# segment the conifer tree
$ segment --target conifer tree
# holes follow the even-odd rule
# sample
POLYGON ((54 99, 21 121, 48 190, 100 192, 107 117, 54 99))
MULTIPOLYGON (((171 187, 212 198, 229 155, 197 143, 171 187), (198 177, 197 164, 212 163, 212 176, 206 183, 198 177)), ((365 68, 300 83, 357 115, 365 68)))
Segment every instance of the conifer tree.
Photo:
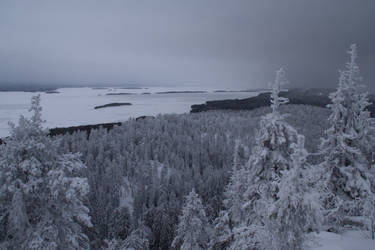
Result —
POLYGON ((107 245, 106 250, 148 250, 149 248, 149 238, 151 233, 149 228, 144 225, 143 222, 140 222, 139 226, 134 230, 131 233, 125 240, 117 239, 113 239, 109 241, 107 245))
POLYGON ((283 170, 289 170, 293 165, 291 156, 293 152, 292 145, 297 143, 299 135, 296 130, 285 121, 285 116, 279 113, 279 108, 281 104, 287 103, 287 99, 279 97, 281 87, 287 83, 285 76, 285 72, 282 68, 276 72, 275 80, 272 85, 271 102, 272 112, 262 117, 260 123, 259 130, 256 137, 256 144, 253 150, 248 163, 249 178, 251 182, 246 192, 246 199, 245 207, 249 207, 250 214, 248 214, 248 220, 256 219, 256 214, 254 210, 254 206, 260 195, 265 196, 269 199, 275 201, 277 198, 278 186, 283 170))
POLYGON ((298 140, 299 136, 296 130, 285 121, 285 116, 279 113, 279 106, 288 102, 288 100, 279 96, 282 86, 288 83, 285 77, 285 72, 282 68, 276 72, 275 80, 272 84, 271 103, 272 112, 262 117, 260 123, 260 128, 256 137, 256 144, 253 150, 246 168, 246 174, 239 174, 246 176, 246 188, 242 202, 241 211, 244 215, 240 223, 235 226, 233 232, 233 242, 230 249, 250 249, 259 247, 259 241, 263 237, 259 237, 259 228, 263 228, 268 221, 268 215, 259 214, 260 204, 265 203, 272 207, 278 199, 278 195, 282 173, 289 170, 294 167, 292 156, 294 150, 293 145, 298 144, 298 140))
POLYGON ((139 226, 126 238, 123 245, 124 249, 144 250, 148 250, 149 248, 149 238, 151 233, 149 228, 147 227, 141 222, 139 226))
POLYGON ((330 127, 326 132, 326 138, 322 142, 320 149, 324 157, 322 166, 327 173, 327 184, 331 197, 326 199, 325 204, 327 211, 334 211, 328 215, 328 219, 338 225, 342 224, 343 216, 350 214, 353 215, 359 215, 361 208, 357 206, 364 203, 358 201, 364 199, 373 192, 369 176, 371 149, 374 141, 370 134, 372 129, 370 121, 370 113, 365 109, 369 105, 368 94, 361 92, 359 83, 362 79, 359 75, 359 67, 357 64, 357 46, 353 44, 348 52, 350 56, 350 60, 346 65, 344 70, 340 72, 339 83, 336 91, 330 94, 330 98, 333 103, 328 106, 332 112, 329 118, 330 127))
POLYGON ((214 222, 215 226, 215 236, 211 239, 210 246, 213 249, 219 249, 229 247, 233 239, 233 228, 239 225, 245 218, 246 214, 243 208, 244 194, 247 189, 248 185, 248 171, 240 164, 239 155, 239 149, 240 143, 237 139, 233 156, 233 164, 231 173, 232 173, 224 194, 225 200, 223 201, 225 210, 221 211, 218 217, 214 222))
POLYGON ((304 249, 304 241, 308 230, 319 230, 321 214, 320 203, 316 191, 310 187, 305 173, 309 170, 306 165, 306 159, 308 154, 304 147, 304 136, 299 135, 297 144, 293 144, 292 165, 289 170, 283 170, 280 182, 277 184, 278 188, 277 199, 274 203, 268 201, 266 197, 262 197, 259 202, 259 213, 261 214, 263 223, 265 226, 263 230, 267 240, 261 242, 262 246, 267 249, 278 249, 282 250, 295 249, 304 249))
POLYGON ((201 200, 195 190, 193 189, 186 198, 182 213, 179 219, 179 223, 177 229, 176 235, 172 243, 172 247, 178 247, 182 250, 195 249, 207 249, 209 241, 208 221, 207 220, 205 211, 201 200))
POLYGON ((18 125, 11 124, 11 135, 1 147, 0 154, 0 199, 8 219, 3 221, 7 234, 6 239, 1 243, 3 247, 10 249, 84 249, 89 247, 87 237, 82 230, 82 225, 91 226, 90 218, 88 214, 88 209, 83 202, 88 191, 88 186, 86 178, 81 177, 82 171, 85 167, 76 154, 58 154, 57 143, 48 137, 42 127, 40 96, 33 96, 31 107, 32 116, 29 120, 21 115, 18 125))

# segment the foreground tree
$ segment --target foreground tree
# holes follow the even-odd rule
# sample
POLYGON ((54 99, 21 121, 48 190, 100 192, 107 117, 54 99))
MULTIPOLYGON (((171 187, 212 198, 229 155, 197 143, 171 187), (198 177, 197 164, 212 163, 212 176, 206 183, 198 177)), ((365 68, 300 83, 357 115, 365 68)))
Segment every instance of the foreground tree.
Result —
POLYGON ((230 237, 222 237, 222 239, 230 242, 229 249, 302 249, 306 232, 310 229, 316 229, 319 225, 319 204, 311 184, 305 176, 309 169, 306 168, 306 162, 307 152, 304 147, 304 137, 297 132, 293 127, 286 122, 285 115, 280 115, 279 106, 288 102, 288 100, 279 96, 282 86, 287 83, 284 70, 280 69, 276 73, 275 80, 272 85, 271 102, 272 112, 262 117, 260 123, 260 127, 256 139, 256 143, 247 165, 243 168, 234 169, 227 191, 226 210, 218 225, 227 225, 223 222, 229 221, 230 227, 226 226, 224 232, 229 232, 230 237))
POLYGON ((247 166, 249 173, 248 179, 251 180, 246 192, 246 201, 245 206, 249 208, 250 214, 247 214, 249 222, 256 219, 257 212, 253 209, 256 202, 262 195, 276 200, 277 196, 277 184, 281 176, 282 171, 290 169, 292 163, 291 159, 292 149, 292 144, 297 142, 298 134, 296 130, 285 121, 285 117, 279 113, 279 108, 281 104, 287 103, 287 99, 279 97, 281 87, 287 83, 285 76, 285 72, 282 68, 276 72, 276 78, 272 85, 271 102, 272 112, 262 117, 260 121, 259 130, 256 136, 256 144, 251 155, 247 166))
POLYGON ((252 205, 253 201, 260 197, 260 191, 269 198, 276 199, 278 190, 277 184, 284 170, 289 170, 293 164, 291 156, 293 152, 292 145, 298 143, 298 134, 296 130, 285 121, 285 116, 279 113, 279 106, 288 102, 288 100, 279 96, 281 87, 287 83, 284 70, 282 68, 276 72, 276 77, 272 86, 271 103, 272 112, 262 117, 260 123, 260 128, 256 137, 256 145, 249 160, 248 168, 250 173, 251 184, 247 191, 247 196, 250 202, 246 205, 252 205))
POLYGON ((0 207, 5 219, 1 220, 5 233, 0 246, 7 249, 82 249, 89 248, 87 236, 82 231, 82 226, 91 226, 88 208, 84 205, 83 201, 88 191, 87 179, 80 176, 85 168, 77 154, 58 154, 57 143, 48 137, 42 127, 40 96, 33 96, 31 107, 32 116, 29 120, 21 115, 18 125, 11 124, 11 135, 1 147, 0 156, 0 207))
POLYGON ((201 249, 207 249, 209 239, 208 224, 206 216, 202 202, 195 190, 193 189, 187 197, 184 206, 182 213, 179 219, 179 223, 177 227, 177 234, 175 238, 172 243, 172 247, 178 247, 183 250, 194 249, 198 250, 201 249))
POLYGON ((328 222, 336 224, 336 229, 343 225, 345 215, 360 215, 362 210, 361 205, 368 195, 372 195, 371 178, 373 178, 369 173, 370 166, 371 148, 374 142, 370 135, 371 129, 370 114, 365 108, 370 104, 368 100, 368 94, 360 91, 359 83, 362 79, 359 75, 359 68, 356 62, 357 58, 357 46, 353 44, 348 52, 350 56, 350 60, 346 65, 345 70, 341 71, 337 91, 329 95, 332 103, 329 107, 332 112, 329 118, 330 127, 326 132, 326 138, 322 142, 320 149, 324 156, 324 160, 322 166, 327 173, 327 186, 329 191, 329 195, 325 200, 325 206, 328 212, 328 222))
POLYGON ((308 169, 306 165, 306 158, 308 154, 304 147, 304 137, 300 134, 297 144, 293 144, 292 165, 290 169, 282 171, 282 175, 280 181, 276 184, 278 188, 277 199, 275 202, 268 200, 267 197, 262 197, 257 204, 258 212, 261 216, 264 226, 263 230, 260 230, 263 239, 261 243, 262 248, 280 250, 296 249, 304 249, 304 245, 306 234, 309 230, 314 230, 319 231, 321 214, 321 210, 318 195, 309 184, 309 180, 306 178, 308 169))
MULTIPOLYGON (((294 151, 294 145, 299 145, 299 135, 296 130, 285 121, 285 117, 279 113, 279 109, 280 105, 287 103, 288 100, 279 96, 282 86, 287 83, 284 70, 280 69, 276 73, 275 81, 272 83, 271 104, 272 112, 262 117, 260 123, 260 128, 256 137, 256 144, 253 150, 246 168, 245 184, 231 183, 232 187, 247 185, 242 202, 241 210, 243 219, 234 226, 233 235, 233 242, 230 249, 246 249, 259 248, 261 243, 265 240, 263 236, 258 237, 260 232, 270 221, 270 217, 269 213, 263 214, 259 212, 260 204, 274 207, 279 198, 280 181, 284 172, 288 171, 295 167, 292 155, 294 151)), ((242 173, 239 176, 233 175, 233 179, 243 180, 242 173)), ((237 210, 238 205, 233 204, 228 210, 237 210)))

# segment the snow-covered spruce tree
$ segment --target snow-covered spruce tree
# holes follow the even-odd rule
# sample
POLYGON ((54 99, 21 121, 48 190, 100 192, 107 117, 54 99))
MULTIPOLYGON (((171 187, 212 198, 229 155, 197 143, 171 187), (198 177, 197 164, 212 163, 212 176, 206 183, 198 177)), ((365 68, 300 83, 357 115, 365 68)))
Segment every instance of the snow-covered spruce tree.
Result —
POLYGON ((246 168, 248 172, 247 177, 247 186, 242 203, 242 211, 245 212, 245 217, 240 224, 235 226, 234 230, 234 238, 231 249, 249 249, 258 247, 256 236, 259 227, 264 226, 264 218, 259 214, 257 206, 258 200, 261 198, 270 204, 274 204, 278 199, 279 184, 282 176, 282 172, 291 169, 294 165, 292 158, 293 150, 293 145, 298 143, 299 136, 296 130, 285 121, 284 116, 279 113, 279 109, 280 105, 287 103, 287 99, 279 97, 281 87, 287 83, 285 76, 285 72, 282 68, 276 72, 275 80, 272 84, 271 103, 272 112, 262 117, 260 123, 260 128, 256 137, 256 144, 253 150, 246 168))
POLYGON ((87 179, 81 177, 81 173, 85 166, 80 162, 79 155, 71 154, 60 155, 57 151, 57 143, 48 137, 42 128, 40 96, 33 96, 30 110, 32 114, 31 120, 21 116, 18 125, 11 124, 11 135, 0 148, 0 199, 1 209, 6 218, 2 222, 6 232, 6 237, 2 239, 0 248, 15 249, 84 249, 89 247, 87 237, 82 231, 82 225, 91 226, 87 208, 82 202, 88 191, 87 179))
POLYGON ((304 136, 300 135, 297 143, 292 145, 293 150, 292 159, 292 164, 289 170, 283 170, 281 178, 274 184, 278 187, 277 200, 273 202, 263 196, 259 201, 257 208, 262 220, 264 227, 261 234, 263 239, 261 243, 262 248, 267 249, 284 250, 293 249, 295 250, 304 249, 304 241, 308 230, 319 230, 320 225, 321 211, 318 195, 309 185, 309 183, 305 176, 308 169, 306 165, 306 159, 308 154, 304 147, 304 136))
POLYGON ((214 222, 215 228, 215 234, 212 238, 210 242, 210 249, 221 249, 226 248, 230 246, 233 239, 233 228, 239 225, 245 218, 246 214, 242 207, 243 207, 244 194, 247 189, 248 183, 248 171, 240 164, 239 155, 239 147, 240 141, 236 140, 235 148, 234 152, 233 159, 232 173, 224 194, 225 200, 223 201, 225 210, 221 211, 219 215, 214 222))
POLYGON ((350 60, 346 65, 345 70, 341 71, 338 86, 335 92, 330 94, 330 98, 332 102, 329 106, 332 112, 329 118, 330 127, 326 132, 326 138, 322 142, 320 149, 324 156, 324 160, 322 166, 327 174, 327 185, 330 195, 327 196, 325 203, 328 212, 327 218, 329 222, 335 224, 336 229, 342 225, 345 215, 360 215, 362 209, 360 205, 367 195, 371 195, 374 190, 371 187, 369 172, 370 166, 371 148, 374 144, 374 140, 370 135, 371 128, 370 115, 366 108, 370 104, 368 100, 368 94, 360 91, 359 83, 361 79, 359 75, 359 68, 356 62, 357 58, 357 46, 353 44, 348 52, 350 55, 350 60))
POLYGON ((140 222, 138 227, 130 233, 130 235, 124 240, 122 240, 114 239, 109 242, 108 242, 108 247, 103 249, 110 250, 148 250, 149 248, 149 238, 151 234, 151 232, 149 228, 145 226, 143 222, 140 222))
POLYGON ((209 248, 207 249, 228 249, 232 242, 233 238, 233 226, 232 221, 229 214, 227 210, 223 210, 221 211, 220 211, 218 216, 214 221, 214 233, 209 243, 209 248))
POLYGON ((148 250, 149 248, 149 238, 151 234, 151 232, 149 228, 145 226, 142 221, 142 223, 133 231, 132 231, 130 235, 125 240, 123 245, 124 249, 141 250, 148 250))
POLYGON ((197 249, 195 250, 203 249, 207 249, 209 241, 209 226, 203 204, 197 193, 193 189, 186 198, 186 200, 183 209, 182 214, 179 218, 179 223, 177 227, 176 237, 174 239, 172 243, 172 248, 178 248, 182 250, 197 249))
POLYGON ((284 116, 279 113, 279 105, 287 103, 287 99, 279 97, 279 93, 282 86, 287 83, 285 76, 285 72, 282 68, 276 72, 276 78, 272 85, 271 102, 272 112, 266 115, 261 118, 258 132, 256 136, 256 145, 254 147, 247 166, 249 173, 248 178, 252 181, 247 189, 246 194, 247 203, 245 205, 250 207, 250 211, 253 215, 248 214, 248 219, 252 220, 256 218, 256 214, 253 207, 261 194, 270 199, 277 200, 278 185, 282 171, 291 169, 292 163, 291 156, 293 152, 293 144, 297 143, 298 137, 297 131, 285 121, 284 116))

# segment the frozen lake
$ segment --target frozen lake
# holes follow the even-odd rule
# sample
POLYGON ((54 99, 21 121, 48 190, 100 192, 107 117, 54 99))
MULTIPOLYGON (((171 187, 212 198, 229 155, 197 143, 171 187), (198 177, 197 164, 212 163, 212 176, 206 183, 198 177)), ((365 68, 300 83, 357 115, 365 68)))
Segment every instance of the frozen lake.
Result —
POLYGON ((88 88, 64 88, 56 90, 60 93, 55 94, 22 92, 0 92, 0 138, 9 135, 9 130, 8 121, 17 122, 20 115, 30 116, 28 109, 30 105, 30 100, 33 95, 41 94, 41 101, 43 109, 43 117, 46 121, 45 128, 63 127, 90 124, 124 121, 132 117, 134 118, 144 115, 153 115, 169 113, 184 113, 189 112, 191 104, 199 104, 210 100, 214 100, 242 98, 247 98, 258 94, 253 92, 216 92, 212 89, 203 89, 160 87, 153 87, 138 89, 124 89, 118 88, 96 89, 88 88), (101 109, 94 109, 95 106, 107 104, 114 102, 131 102, 131 106, 110 107, 101 109), (180 93, 158 94, 156 92, 178 91, 207 91, 207 93, 180 93), (117 93, 132 93, 128 95, 107 95, 117 93))

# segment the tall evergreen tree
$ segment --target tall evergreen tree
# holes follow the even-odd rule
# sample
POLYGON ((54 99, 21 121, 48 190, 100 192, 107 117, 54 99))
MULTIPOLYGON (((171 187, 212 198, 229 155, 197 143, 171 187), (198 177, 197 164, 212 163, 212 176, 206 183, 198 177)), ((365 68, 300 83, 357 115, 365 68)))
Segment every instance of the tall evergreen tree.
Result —
POLYGON ((285 72, 282 68, 276 72, 276 76, 272 86, 271 101, 272 112, 262 117, 260 121, 260 128, 256 137, 256 144, 253 150, 248 163, 249 176, 247 177, 252 181, 246 192, 247 203, 245 205, 249 207, 252 214, 247 218, 251 221, 257 217, 253 207, 261 195, 266 196, 270 199, 277 200, 278 183, 284 170, 289 170, 293 165, 291 156, 293 152, 293 144, 298 144, 298 133, 293 127, 286 122, 285 116, 279 113, 279 108, 281 104, 287 103, 287 99, 279 97, 281 87, 287 83, 285 76, 285 72))
POLYGON ((29 120, 21 115, 18 125, 11 124, 11 135, 1 147, 0 156, 0 202, 7 219, 2 221, 7 232, 7 236, 1 246, 8 249, 67 249, 88 248, 88 240, 82 229, 82 225, 91 226, 88 208, 84 205, 83 201, 88 191, 87 179, 80 176, 85 167, 81 162, 77 154, 59 154, 57 148, 57 142, 52 140, 47 136, 42 127, 40 96, 33 96, 31 107, 32 116, 29 120))
POLYGON ((346 214, 358 215, 361 209, 357 206, 362 203, 357 200, 362 200, 368 195, 372 193, 369 173, 370 165, 371 149, 374 141, 370 134, 371 129, 370 114, 365 108, 369 105, 368 94, 361 92, 359 83, 362 79, 359 75, 359 68, 356 62, 357 58, 357 46, 353 44, 348 52, 350 56, 350 60, 346 65, 344 70, 340 72, 339 83, 336 91, 330 94, 330 98, 332 102, 329 106, 332 112, 329 118, 330 127, 326 132, 326 138, 322 142, 320 149, 324 156, 324 160, 322 164, 327 173, 327 185, 331 194, 330 198, 326 199, 326 208, 334 212, 333 216, 328 216, 339 224, 343 222, 343 216, 346 214))
MULTIPOLYGON (((257 237, 259 229, 263 227, 267 220, 267 216, 259 213, 259 209, 260 199, 267 202, 267 204, 272 205, 278 200, 279 185, 282 177, 282 173, 289 170, 294 167, 292 156, 294 150, 293 145, 298 144, 298 140, 299 136, 296 130, 285 121, 285 116, 280 114, 279 109, 280 105, 287 103, 288 100, 279 96, 282 86, 288 82, 285 77, 285 72, 282 68, 276 72, 275 80, 272 84, 271 103, 272 112, 262 117, 260 123, 260 128, 256 137, 256 144, 253 150, 246 168, 245 174, 239 174, 238 180, 243 179, 242 175, 246 175, 245 180, 246 189, 242 201, 241 211, 244 215, 240 223, 234 226, 233 235, 234 239, 230 249, 250 249, 259 247, 259 239, 257 237)), ((234 174, 233 178, 238 178, 234 174)))
POLYGON ((137 228, 131 232, 131 233, 125 240, 117 239, 112 239, 107 245, 106 250, 148 250, 149 248, 149 238, 151 233, 150 229, 143 224, 143 222, 140 222, 137 228))
POLYGON ((230 246, 233 240, 233 228, 241 224, 245 219, 246 214, 243 209, 244 193, 246 192, 248 185, 248 171, 240 164, 239 153, 239 140, 237 140, 235 146, 233 157, 233 163, 231 175, 229 182, 227 186, 224 194, 225 198, 223 202, 225 210, 221 211, 218 217, 214 222, 215 228, 215 233, 214 237, 210 240, 210 248, 215 249, 219 249, 226 248, 230 246))
POLYGON ((293 150, 292 159, 292 167, 288 170, 283 170, 280 180, 276 185, 278 186, 277 200, 274 202, 266 197, 262 197, 259 202, 258 211, 261 215, 264 226, 264 234, 266 239, 261 242, 262 247, 266 249, 284 250, 293 249, 304 249, 304 241, 308 230, 319 230, 321 214, 320 213, 321 210, 317 192, 309 186, 306 172, 310 170, 306 165, 306 159, 308 154, 304 147, 304 136, 300 135, 297 144, 292 145, 293 150))
POLYGON ((172 247, 178 247, 182 250, 195 249, 197 250, 202 249, 207 249, 208 244, 209 240, 209 234, 208 223, 205 212, 204 207, 201 200, 195 190, 193 189, 186 198, 186 201, 183 208, 182 214, 179 219, 179 223, 177 227, 177 234, 172 243, 172 247))

